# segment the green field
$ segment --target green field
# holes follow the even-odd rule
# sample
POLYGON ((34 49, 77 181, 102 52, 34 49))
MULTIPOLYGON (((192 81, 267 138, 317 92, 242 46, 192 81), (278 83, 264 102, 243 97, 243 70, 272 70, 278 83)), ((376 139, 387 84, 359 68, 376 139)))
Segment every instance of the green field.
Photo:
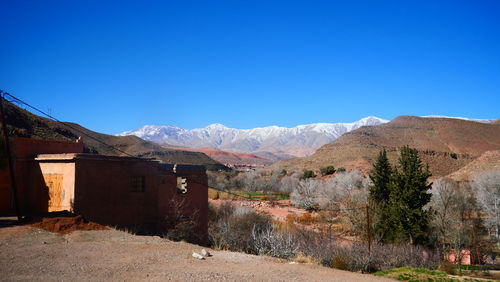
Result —
POLYGON ((379 271, 373 274, 377 276, 382 276, 402 281, 408 281, 412 282, 427 281, 444 282, 467 281, 473 282, 486 281, 496 281, 492 280, 478 279, 470 277, 462 277, 458 278, 455 276, 451 276, 446 273, 442 271, 435 270, 431 270, 424 268, 403 267, 387 270, 379 271))

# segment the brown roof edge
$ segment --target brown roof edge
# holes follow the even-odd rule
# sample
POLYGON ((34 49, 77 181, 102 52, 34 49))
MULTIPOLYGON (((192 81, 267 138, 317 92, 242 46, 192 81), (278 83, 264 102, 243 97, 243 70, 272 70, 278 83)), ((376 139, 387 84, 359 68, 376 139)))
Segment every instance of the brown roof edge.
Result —
POLYGON ((121 161, 140 161, 155 162, 159 162, 159 160, 134 157, 122 156, 113 156, 93 154, 79 153, 65 153, 61 154, 39 154, 34 160, 41 161, 60 161, 80 159, 95 160, 121 161))
POLYGON ((20 140, 18 141, 37 142, 58 143, 61 144, 68 144, 81 143, 83 139, 80 136, 78 139, 74 139, 74 141, 69 141, 54 140, 38 138, 29 137, 15 137, 15 141, 20 140))

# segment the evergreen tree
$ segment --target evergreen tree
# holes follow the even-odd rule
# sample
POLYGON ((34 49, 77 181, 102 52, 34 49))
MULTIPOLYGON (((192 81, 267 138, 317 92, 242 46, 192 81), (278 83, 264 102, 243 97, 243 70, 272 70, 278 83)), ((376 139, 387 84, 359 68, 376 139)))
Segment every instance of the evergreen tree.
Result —
POLYGON ((431 188, 431 183, 427 183, 428 178, 432 175, 429 171, 428 165, 424 166, 419 158, 417 150, 404 146, 400 152, 399 165, 393 173, 389 183, 390 197, 390 222, 396 227, 389 230, 391 234, 389 236, 393 240, 408 241, 414 244, 422 244, 427 242, 428 238, 428 229, 430 210, 424 210, 424 206, 430 201, 432 195, 428 192, 431 188))
POLYGON ((385 148, 380 153, 369 176, 372 182, 372 184, 369 189, 369 202, 373 214, 374 224, 374 233, 375 237, 383 241, 391 241, 391 238, 386 237, 391 234, 387 231, 391 228, 389 204, 390 196, 390 189, 389 184, 393 171, 388 159, 385 148))

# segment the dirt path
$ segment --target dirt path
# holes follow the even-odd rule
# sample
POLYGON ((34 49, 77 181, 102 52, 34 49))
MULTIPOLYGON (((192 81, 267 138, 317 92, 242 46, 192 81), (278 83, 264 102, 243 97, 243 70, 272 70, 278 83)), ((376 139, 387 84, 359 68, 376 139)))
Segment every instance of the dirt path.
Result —
POLYGON ((77 231, 64 235, 49 232, 26 226, 0 227, 0 280, 16 281, 23 280, 63 281, 100 280, 116 280, 135 281, 139 280, 160 281, 392 281, 384 278, 331 269, 315 265, 293 264, 277 259, 232 252, 218 251, 209 251, 214 255, 204 260, 198 260, 191 257, 193 251, 200 252, 201 247, 186 243, 173 242, 156 237, 144 236, 136 236, 116 230, 98 231, 77 231))

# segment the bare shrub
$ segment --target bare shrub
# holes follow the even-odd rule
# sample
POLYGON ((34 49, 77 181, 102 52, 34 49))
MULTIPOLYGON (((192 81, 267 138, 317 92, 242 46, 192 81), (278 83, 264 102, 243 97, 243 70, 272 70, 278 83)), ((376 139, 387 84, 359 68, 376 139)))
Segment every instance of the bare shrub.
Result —
POLYGON ((235 207, 225 203, 218 208, 213 208, 210 215, 209 236, 213 247, 262 255, 267 255, 287 259, 292 259, 298 256, 310 258, 307 261, 317 261, 326 266, 352 271, 373 272, 379 270, 407 266, 432 268, 439 263, 440 256, 436 252, 431 252, 419 246, 409 245, 373 244, 369 253, 366 243, 356 242, 347 242, 336 240, 329 232, 317 232, 293 227, 289 228, 279 228, 271 222, 270 218, 256 213, 250 210, 235 207))
POLYGON ((207 171, 208 182, 208 186, 223 190, 227 190, 240 189, 242 185, 241 181, 241 177, 239 177, 238 173, 234 171, 218 171, 220 172, 207 171))
POLYGON ((189 213, 186 212, 187 208, 187 204, 184 199, 172 199, 170 201, 171 211, 165 215, 164 219, 164 223, 168 231, 162 235, 170 240, 177 241, 185 241, 193 243, 205 243, 203 237, 199 232, 195 232, 199 219, 198 210, 193 211, 189 213))
POLYGON ((298 244, 292 234, 279 231, 274 226, 260 231, 255 228, 252 231, 252 237, 257 254, 262 255, 267 255, 280 258, 288 259, 293 257, 296 255, 298 248, 298 244))
POLYGON ((318 208, 317 199, 319 189, 321 182, 316 180, 306 179, 307 180, 300 181, 299 184, 294 191, 290 194, 291 203, 296 206, 303 208, 307 210, 314 210, 318 208))
POLYGON ((295 190, 298 185, 299 185, 300 179, 300 175, 299 173, 295 173, 289 176, 283 176, 280 180, 278 191, 288 193, 290 193, 295 190))
POLYGON ((371 273, 380 270, 395 268, 405 266, 432 268, 439 263, 439 256, 418 246, 408 245, 380 244, 373 244, 370 253, 365 243, 354 242, 350 245, 334 244, 327 252, 323 252, 324 257, 322 259, 323 265, 351 271, 358 271, 371 273))
MULTIPOLYGON (((491 252, 491 243, 488 239, 487 232, 483 224, 482 213, 476 199, 485 197, 485 195, 477 197, 471 188, 468 183, 459 183, 449 179, 440 179, 433 184, 432 192, 433 194, 430 205, 435 214, 430 224, 431 230, 431 237, 445 254, 455 254, 455 262, 460 264, 466 251, 470 251, 472 261, 476 263, 480 263, 484 260, 484 255, 491 252)), ((489 197, 495 197, 490 194, 489 197)))
POLYGON ((493 170, 479 174, 475 177, 472 185, 476 188, 477 192, 477 200, 480 205, 485 212, 491 216, 486 221, 489 229, 494 231, 495 236, 496 240, 500 240, 500 170, 493 170))
POLYGON ((212 246, 216 248, 237 251, 241 251, 254 254, 257 254, 255 243, 252 236, 252 232, 260 232, 269 228, 273 225, 270 216, 259 214, 250 209, 241 207, 234 208, 230 203, 221 205, 219 208, 210 207, 214 210, 209 218, 209 239, 212 246))
POLYGON ((365 242, 356 242, 342 241, 335 238, 330 234, 325 232, 315 232, 296 228, 290 231, 291 236, 294 238, 298 246, 296 252, 301 254, 307 257, 311 257, 318 261, 325 266, 352 271, 373 272, 379 270, 406 266, 432 268, 439 263, 440 257, 438 253, 426 249, 420 246, 408 245, 382 244, 375 243, 371 247, 370 253, 365 242))

